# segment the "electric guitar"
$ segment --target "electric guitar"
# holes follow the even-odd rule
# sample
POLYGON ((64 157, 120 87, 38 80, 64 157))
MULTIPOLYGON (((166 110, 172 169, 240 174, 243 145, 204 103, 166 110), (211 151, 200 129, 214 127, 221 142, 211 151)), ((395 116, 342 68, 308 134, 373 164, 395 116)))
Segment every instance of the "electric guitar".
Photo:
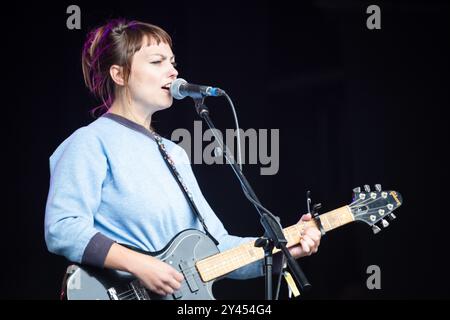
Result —
MULTIPOLYGON (((157 252, 142 252, 153 256, 171 265, 184 275, 184 280, 180 289, 171 295, 160 296, 148 290, 131 274, 121 271, 106 269, 99 269, 85 266, 71 265, 67 268, 62 294, 69 300, 146 300, 150 299, 167 300, 210 300, 214 299, 212 288, 214 281, 223 277, 233 271, 263 258, 264 254, 263 248, 255 247, 255 242, 249 242, 223 252, 219 252, 218 248, 208 236, 199 230, 189 229, 179 233, 167 244, 165 248, 157 252)), ((393 213, 402 203, 401 194, 395 191, 382 191, 380 185, 375 185, 375 191, 371 191, 369 186, 365 184, 363 192, 359 187, 354 189, 352 203, 320 215, 310 221, 298 223, 283 230, 289 247, 299 244, 303 230, 312 226, 320 228, 324 233, 355 221, 362 221, 372 227, 374 233, 378 233, 382 228, 386 228, 395 217, 393 213)), ((274 253, 280 251, 274 248, 274 253)))

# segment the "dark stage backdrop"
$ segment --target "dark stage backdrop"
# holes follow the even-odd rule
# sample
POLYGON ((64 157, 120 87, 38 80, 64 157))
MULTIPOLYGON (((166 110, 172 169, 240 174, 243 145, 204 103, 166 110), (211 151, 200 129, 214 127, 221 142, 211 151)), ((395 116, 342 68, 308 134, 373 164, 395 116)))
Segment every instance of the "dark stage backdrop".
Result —
MULTIPOLYGON (((1 297, 9 299, 57 299, 63 272, 68 262, 47 252, 43 231, 44 212, 49 183, 49 157, 58 145, 76 129, 93 121, 88 111, 98 103, 84 87, 80 64, 81 47, 87 31, 111 18, 123 17, 151 22, 162 26, 173 36, 180 76, 194 83, 217 85, 229 93, 236 105, 241 127, 245 129, 279 129, 279 171, 274 175, 260 175, 261 163, 244 165, 244 172, 264 205, 280 217, 284 227, 293 224, 306 210, 305 192, 311 190, 315 201, 323 203, 322 212, 350 203, 352 189, 359 185, 381 183, 383 188, 400 191, 405 203, 396 213, 398 218, 384 231, 375 236, 364 224, 350 224, 323 237, 318 255, 298 260, 314 288, 303 299, 350 299, 449 298, 448 259, 448 150, 449 130, 446 110, 449 106, 449 65, 450 5, 435 1, 374 1, 319 1, 283 2, 242 1, 218 3, 159 1, 86 2, 82 1, 38 2, 2 7, 3 66, 7 71, 3 84, 3 113, 4 171, 1 297), (68 5, 77 4, 81 10, 81 30, 69 30, 66 25, 68 5), (368 30, 366 9, 372 3, 381 8, 381 30, 368 30), (381 290, 369 290, 366 285, 370 265, 380 266, 381 290)), ((205 196, 230 233, 238 235, 260 235, 262 231, 257 213, 243 195, 230 168, 224 165, 196 164, 193 168, 205 196)), ((182 127, 194 133, 194 121, 199 120, 189 99, 174 102, 173 108, 154 114, 154 127, 169 139, 174 130, 182 127)), ((216 297, 223 299, 263 299, 263 279, 244 281, 223 280, 216 284, 216 297)), ((207 99, 213 120, 221 131, 234 126, 232 115, 225 99, 207 99)), ((286 289, 283 285, 281 297, 286 298, 286 289)))

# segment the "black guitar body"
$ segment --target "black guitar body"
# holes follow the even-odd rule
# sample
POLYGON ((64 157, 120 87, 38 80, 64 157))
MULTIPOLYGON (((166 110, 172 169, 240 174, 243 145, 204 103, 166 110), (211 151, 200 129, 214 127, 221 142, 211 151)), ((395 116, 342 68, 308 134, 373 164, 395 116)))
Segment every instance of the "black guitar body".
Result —
POLYGON ((150 299, 163 300, 213 300, 212 287, 213 281, 203 282, 195 266, 196 261, 206 258, 219 252, 218 248, 210 238, 202 232, 194 229, 189 229, 181 232, 173 238, 165 248, 160 251, 153 253, 139 251, 153 256, 169 264, 183 274, 185 278, 180 289, 171 295, 165 296, 160 296, 144 288, 134 276, 126 272, 82 266, 74 265, 69 266, 67 270, 67 279, 65 287, 65 295, 68 300, 146 300, 150 299))

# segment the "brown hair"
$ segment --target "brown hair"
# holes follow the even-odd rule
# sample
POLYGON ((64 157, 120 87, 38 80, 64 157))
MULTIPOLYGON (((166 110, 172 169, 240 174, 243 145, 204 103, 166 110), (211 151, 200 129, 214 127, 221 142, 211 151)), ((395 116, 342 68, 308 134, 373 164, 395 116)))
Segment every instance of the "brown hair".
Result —
POLYGON ((152 24, 135 21, 128 21, 124 19, 115 19, 109 21, 104 25, 94 29, 89 33, 83 47, 82 56, 82 68, 85 84, 94 95, 103 102, 90 112, 94 115, 97 110, 107 111, 115 99, 115 84, 110 75, 109 70, 112 65, 118 65, 123 67, 123 75, 126 88, 131 69, 131 64, 133 56, 142 47, 144 38, 156 41, 158 45, 161 42, 166 43, 172 48, 172 41, 168 33, 161 28, 152 24))

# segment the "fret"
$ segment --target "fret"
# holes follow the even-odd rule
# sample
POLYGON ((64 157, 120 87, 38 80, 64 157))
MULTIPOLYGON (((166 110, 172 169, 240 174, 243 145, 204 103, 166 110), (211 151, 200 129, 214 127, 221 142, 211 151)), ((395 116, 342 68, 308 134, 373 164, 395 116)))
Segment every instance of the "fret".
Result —
MULTIPOLYGON (((244 266, 264 258, 264 250, 254 246, 255 242, 253 241, 207 258, 197 262, 196 266, 202 278, 205 282, 222 276, 244 266)), ((354 221, 354 217, 347 205, 319 216, 322 226, 326 232, 348 223, 354 221)), ((301 233, 308 228, 317 226, 315 220, 311 220, 306 222, 301 222, 292 226, 283 229, 283 233, 288 241, 288 247, 299 244, 301 239, 301 233)), ((279 249, 274 249, 273 253, 279 252, 279 249)))
MULTIPOLYGON (((244 244, 236 248, 232 249, 226 251, 200 261, 196 264, 203 281, 209 281, 224 275, 251 263, 261 259, 264 257, 264 250, 254 246, 255 242, 253 241, 244 244)), ((286 237, 291 239, 288 243, 289 247, 296 244, 300 241, 300 235, 297 233, 295 225, 283 230, 286 237)), ((274 249, 274 253, 278 252, 278 249, 274 249)))
POLYGON ((354 217, 349 207, 344 205, 343 207, 333 210, 327 213, 323 214, 319 216, 320 220, 325 231, 326 232, 336 228, 354 221, 354 217))

